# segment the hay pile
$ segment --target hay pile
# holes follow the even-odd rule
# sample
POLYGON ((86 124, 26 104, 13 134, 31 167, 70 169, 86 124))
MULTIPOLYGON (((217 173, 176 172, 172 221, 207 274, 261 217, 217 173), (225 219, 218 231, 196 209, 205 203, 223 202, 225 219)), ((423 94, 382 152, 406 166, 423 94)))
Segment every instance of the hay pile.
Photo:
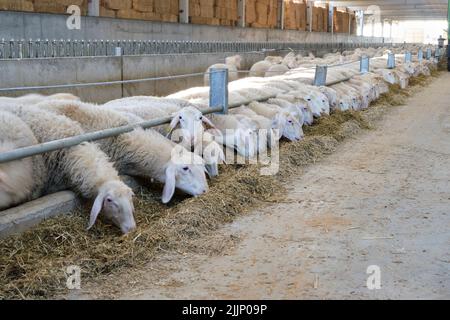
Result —
POLYGON ((260 176, 258 166, 222 166, 221 176, 211 182, 211 189, 209 193, 199 198, 185 198, 179 195, 170 207, 161 204, 159 200, 160 191, 142 187, 137 194, 135 205, 138 231, 126 236, 120 236, 115 228, 101 223, 88 233, 85 229, 88 217, 88 208, 81 208, 71 216, 63 216, 45 221, 30 231, 0 241, 0 299, 42 299, 65 293, 66 268, 71 265, 81 266, 83 281, 114 273, 127 268, 136 268, 144 265, 161 250, 191 251, 207 253, 211 248, 196 239, 209 235, 226 223, 268 201, 283 201, 283 185, 304 166, 315 162, 324 156, 333 152, 340 141, 359 130, 370 128, 373 120, 378 118, 388 106, 395 105, 387 103, 406 96, 396 88, 390 88, 394 91, 389 94, 389 98, 379 101, 368 110, 363 112, 338 112, 328 117, 321 118, 314 126, 306 129, 307 139, 298 143, 282 143, 280 149, 280 172, 275 176, 260 176))

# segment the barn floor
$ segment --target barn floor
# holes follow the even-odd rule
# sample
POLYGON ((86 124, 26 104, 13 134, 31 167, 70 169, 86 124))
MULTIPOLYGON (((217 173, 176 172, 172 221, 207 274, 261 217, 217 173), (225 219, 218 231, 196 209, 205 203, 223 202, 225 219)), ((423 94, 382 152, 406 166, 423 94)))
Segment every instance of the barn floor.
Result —
MULTIPOLYGON (((392 109, 375 130, 367 131, 343 143, 335 153, 315 165, 309 166, 294 184, 288 185, 288 201, 270 205, 240 219, 221 230, 218 239, 237 238, 236 245, 220 256, 185 255, 169 253, 151 264, 145 270, 110 280, 117 290, 114 298, 137 299, 260 299, 264 298, 277 299, 450 299, 450 102, 450 74, 446 73, 408 101, 408 105, 392 109), (372 265, 380 266, 381 274, 381 290, 369 290, 366 286, 367 268, 372 265)), ((72 294, 67 298, 99 298, 105 291, 100 284, 91 287, 87 284, 81 293, 72 294)))

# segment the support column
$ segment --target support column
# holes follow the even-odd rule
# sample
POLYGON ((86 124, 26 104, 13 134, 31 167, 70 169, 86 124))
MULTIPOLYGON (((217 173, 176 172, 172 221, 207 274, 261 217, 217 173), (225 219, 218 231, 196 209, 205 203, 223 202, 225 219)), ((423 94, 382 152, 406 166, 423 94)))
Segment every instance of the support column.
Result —
POLYGON ((307 30, 310 32, 312 32, 312 27, 313 11, 314 1, 310 1, 308 0, 306 4, 307 4, 307 30))
POLYGON ((246 27, 246 0, 238 0, 238 26, 241 27, 246 27))
POLYGON ((449 26, 447 33, 448 31, 448 47, 447 51, 448 69, 449 73, 450 71, 450 0, 448 0, 448 6, 449 4, 448 11, 448 28, 449 26))
POLYGON ((180 23, 183 23, 188 24, 189 22, 189 0, 179 0, 179 19, 180 23))
POLYGON ((334 34, 334 5, 333 3, 329 3, 328 6, 328 32, 331 32, 329 33, 334 34))
POLYGON ((278 0, 278 4, 277 21, 277 27, 282 30, 284 29, 285 21, 285 4, 284 0, 278 0))
POLYGON ((364 12, 362 9, 359 13, 360 29, 361 36, 364 36, 364 25, 365 21, 364 16, 364 12))
POLYGON ((88 3, 88 16, 92 16, 96 17, 100 16, 100 0, 89 0, 88 3))
POLYGON ((372 19, 372 24, 371 22, 372 28, 372 37, 375 37, 375 19, 372 19))

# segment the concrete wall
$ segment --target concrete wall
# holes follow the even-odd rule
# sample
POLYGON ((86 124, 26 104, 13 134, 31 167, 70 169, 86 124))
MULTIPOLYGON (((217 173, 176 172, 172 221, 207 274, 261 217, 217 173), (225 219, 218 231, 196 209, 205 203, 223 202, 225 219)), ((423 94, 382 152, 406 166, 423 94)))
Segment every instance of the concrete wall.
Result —
MULTIPOLYGON (((224 61, 225 57, 232 55, 234 53, 218 53, 214 54, 193 54, 155 55, 112 57, 97 57, 93 58, 87 57, 44 59, 0 60, 0 88, 4 88, 53 85, 93 82, 100 82, 148 78, 204 72, 210 65, 224 61)), ((100 103, 125 96, 136 95, 148 95, 163 96, 195 86, 203 85, 203 76, 180 79, 156 81, 122 85, 83 87, 84 88, 0 92, 0 96, 15 96, 39 92, 45 94, 60 92, 70 92, 80 96, 83 100, 100 103)), ((247 53, 243 55, 243 68, 248 70, 254 63, 265 58, 265 53, 247 53)))
POLYGON ((180 40, 203 41, 243 41, 256 42, 261 41, 284 42, 307 42, 318 43, 341 42, 351 42, 356 43, 366 42, 381 43, 383 38, 368 38, 338 34, 332 35, 328 33, 313 33, 289 30, 262 29, 216 26, 170 23, 95 17, 82 17, 81 30, 69 30, 66 26, 67 15, 26 13, 20 12, 2 12, 0 14, 0 38, 29 39, 69 39, 78 40, 82 39, 127 40, 180 40))

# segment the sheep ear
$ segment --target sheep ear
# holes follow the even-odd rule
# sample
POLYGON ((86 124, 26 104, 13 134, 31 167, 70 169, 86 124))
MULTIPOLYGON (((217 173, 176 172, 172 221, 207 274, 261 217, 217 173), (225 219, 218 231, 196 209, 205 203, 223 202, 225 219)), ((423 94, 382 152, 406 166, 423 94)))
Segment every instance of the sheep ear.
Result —
POLYGON ((162 196, 162 201, 165 205, 166 204, 171 200, 175 192, 176 178, 175 173, 176 169, 175 165, 171 164, 166 170, 166 178, 162 196))
POLYGON ((100 193, 96 198, 93 205, 92 210, 91 208, 90 219, 89 224, 87 230, 90 230, 94 225, 98 217, 98 216, 102 209, 105 196, 105 194, 104 193, 100 193))
POLYGON ((171 122, 170 121, 170 126, 171 130, 174 130, 177 126, 179 123, 179 121, 180 119, 178 114, 175 114, 171 122))
POLYGON ((169 130, 166 136, 166 138, 169 138, 173 131, 178 125, 180 120, 178 114, 175 114, 173 118, 170 123, 169 128, 169 130))
POLYGON ((214 129, 216 129, 216 127, 207 117, 203 116, 202 118, 202 122, 208 127, 214 129))

